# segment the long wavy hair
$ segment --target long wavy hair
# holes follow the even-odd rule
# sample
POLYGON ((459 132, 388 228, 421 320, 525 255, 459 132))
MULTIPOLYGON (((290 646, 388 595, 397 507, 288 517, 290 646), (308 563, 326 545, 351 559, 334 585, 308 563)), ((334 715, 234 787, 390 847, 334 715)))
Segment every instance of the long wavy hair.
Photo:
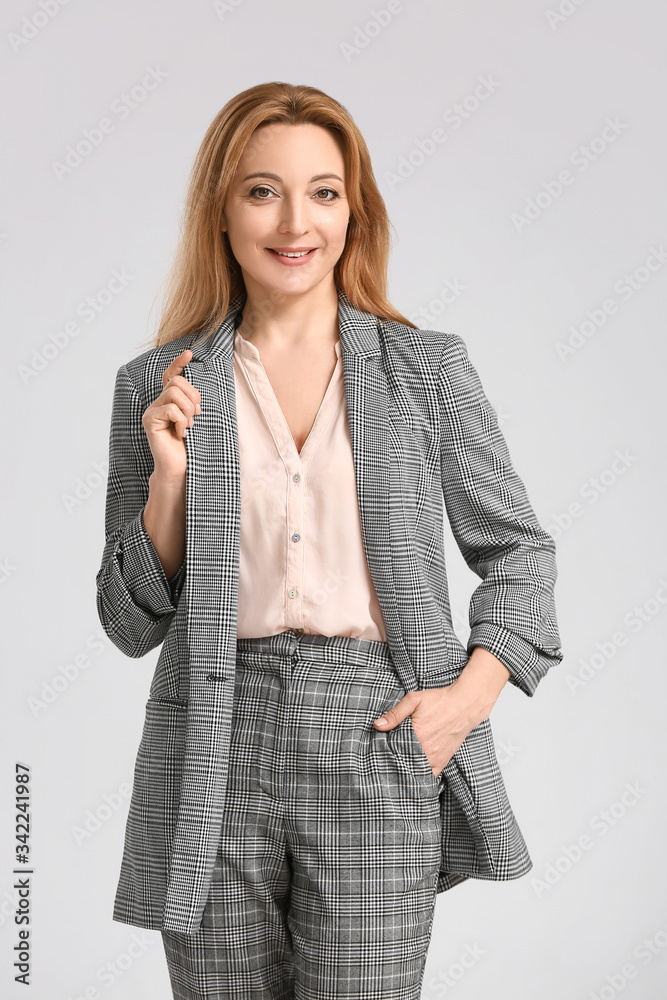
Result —
POLYGON ((394 309, 386 298, 387 273, 390 250, 390 228, 386 207, 376 183, 367 146, 362 135, 344 106, 316 88, 271 81, 250 88, 234 96, 218 113, 207 130, 192 166, 180 229, 180 237, 169 272, 163 284, 164 303, 157 333, 151 337, 151 345, 159 346, 193 332, 205 331, 209 337, 224 319, 232 299, 246 291, 241 269, 232 253, 226 234, 222 231, 224 203, 242 155, 254 131, 268 123, 314 124, 331 130, 344 155, 350 218, 344 250, 334 268, 334 284, 345 292, 352 305, 386 319, 393 319, 416 329, 415 324, 394 309))

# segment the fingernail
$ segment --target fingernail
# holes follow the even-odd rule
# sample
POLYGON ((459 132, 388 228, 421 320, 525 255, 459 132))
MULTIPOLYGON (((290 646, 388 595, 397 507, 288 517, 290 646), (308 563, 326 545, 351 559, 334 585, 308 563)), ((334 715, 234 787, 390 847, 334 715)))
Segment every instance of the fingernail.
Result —
POLYGON ((376 723, 379 725, 384 726, 388 724, 388 720, 384 717, 382 717, 378 719, 377 718, 376 723))
POLYGON ((195 412, 196 414, 200 414, 201 412, 201 406, 198 402, 195 407, 195 412))

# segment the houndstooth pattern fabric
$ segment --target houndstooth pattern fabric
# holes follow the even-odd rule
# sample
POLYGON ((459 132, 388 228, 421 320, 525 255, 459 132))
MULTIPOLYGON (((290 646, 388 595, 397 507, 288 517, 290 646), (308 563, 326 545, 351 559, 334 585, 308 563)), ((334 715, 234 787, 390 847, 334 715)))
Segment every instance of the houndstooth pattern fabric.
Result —
POLYGON ((408 717, 390 733, 377 730, 372 721, 404 695, 386 643, 339 636, 299 635, 290 630, 271 636, 239 640, 226 800, 210 892, 197 933, 190 935, 161 931, 175 1000, 263 999, 268 1000, 418 1000, 430 940, 440 864, 440 787, 408 717))
MULTIPOLYGON (((209 342, 191 334, 130 359, 117 372, 112 406, 104 552, 96 580, 98 616, 108 636, 127 656, 139 658, 161 645, 149 693, 127 824, 113 919, 139 926, 191 934, 198 929, 213 875, 227 782, 235 679, 240 513, 240 478, 233 367, 234 320, 246 297, 239 295, 209 342), (173 358, 189 346, 195 354, 182 373, 201 393, 202 411, 186 434, 186 550, 182 566, 168 581, 141 519, 154 463, 141 420, 145 408, 162 393, 162 374, 173 358)), ((338 298, 344 382, 365 554, 382 612, 393 663, 405 691, 445 685, 461 672, 474 646, 485 646, 509 668, 511 683, 530 697, 550 667, 562 661, 554 602, 555 542, 537 520, 463 340, 458 335, 411 328, 355 308, 341 289, 338 298), (470 599, 470 637, 464 647, 452 627, 443 543, 445 515, 466 563, 482 579, 470 599)), ((443 772, 440 893, 468 877, 504 879, 522 876, 533 864, 509 803, 487 718, 469 734, 443 772)))

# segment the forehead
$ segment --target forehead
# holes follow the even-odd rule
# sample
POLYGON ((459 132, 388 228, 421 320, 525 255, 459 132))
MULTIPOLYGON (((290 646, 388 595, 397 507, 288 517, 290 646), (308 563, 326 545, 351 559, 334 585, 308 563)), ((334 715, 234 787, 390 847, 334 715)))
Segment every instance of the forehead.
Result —
POLYGON ((320 173, 333 168, 339 175, 344 176, 344 160, 340 140, 331 130, 318 125, 308 124, 294 125, 283 123, 271 123, 259 127, 248 141, 239 163, 256 169, 265 166, 270 170, 269 163, 282 164, 283 168, 301 166, 307 171, 317 168, 320 173))

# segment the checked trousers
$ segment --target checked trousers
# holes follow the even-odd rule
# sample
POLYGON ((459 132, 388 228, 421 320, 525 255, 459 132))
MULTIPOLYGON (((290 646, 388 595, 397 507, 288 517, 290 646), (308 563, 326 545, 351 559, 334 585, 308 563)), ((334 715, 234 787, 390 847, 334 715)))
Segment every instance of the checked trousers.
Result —
POLYGON ((200 928, 192 935, 161 931, 174 1000, 243 1000, 250 997, 265 1000, 419 1000, 434 914, 441 848, 440 779, 435 777, 409 717, 388 733, 374 728, 373 721, 404 696, 386 643, 341 636, 308 635, 289 630, 267 637, 237 639, 236 677, 226 801, 213 877, 200 928))

